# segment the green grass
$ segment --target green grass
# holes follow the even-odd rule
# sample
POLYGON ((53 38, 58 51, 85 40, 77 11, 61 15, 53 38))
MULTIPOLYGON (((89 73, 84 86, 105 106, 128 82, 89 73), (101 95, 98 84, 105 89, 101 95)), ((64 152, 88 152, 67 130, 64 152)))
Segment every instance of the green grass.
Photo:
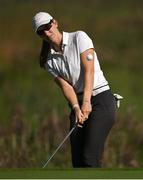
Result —
POLYGON ((0 178, 21 179, 142 179, 143 177, 143 170, 141 169, 98 169, 56 169, 4 169, 0 170, 0 178))

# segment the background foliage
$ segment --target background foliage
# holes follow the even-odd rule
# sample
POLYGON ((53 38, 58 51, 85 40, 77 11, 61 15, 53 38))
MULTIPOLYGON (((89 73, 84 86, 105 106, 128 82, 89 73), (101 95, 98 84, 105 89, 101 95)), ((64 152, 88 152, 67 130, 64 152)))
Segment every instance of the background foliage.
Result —
MULTIPOLYGON (((34 35, 32 28, 32 18, 38 11, 45 11, 49 12, 58 20, 60 30, 69 31, 85 30, 93 40, 100 63, 109 82, 113 92, 121 94, 124 98, 122 105, 117 114, 117 121, 109 136, 104 155, 103 167, 142 167, 143 163, 143 157, 142 153, 143 147, 143 124, 142 120, 143 114, 143 103, 142 99, 143 95, 142 71, 143 65, 142 56, 143 58, 143 14, 142 10, 143 4, 143 0, 122 0, 118 1, 108 0, 74 0, 70 1, 66 0, 31 0, 27 1, 21 0, 0 0, 0 73, 0 167, 41 167, 45 160, 48 154, 52 152, 67 132, 69 127, 69 120, 68 118, 69 110, 60 90, 54 83, 52 79, 47 72, 40 69, 38 62, 41 40, 34 35)), ((67 142, 48 166, 50 167, 71 167, 70 158, 70 149, 69 142, 67 142)))

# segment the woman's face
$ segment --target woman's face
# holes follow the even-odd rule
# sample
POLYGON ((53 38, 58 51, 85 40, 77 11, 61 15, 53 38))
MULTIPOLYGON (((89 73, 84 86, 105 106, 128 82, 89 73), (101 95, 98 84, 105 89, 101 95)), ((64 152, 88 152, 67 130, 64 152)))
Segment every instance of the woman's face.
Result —
POLYGON ((56 20, 52 20, 49 24, 46 24, 40 27, 37 32, 38 35, 45 40, 47 40, 49 42, 56 43, 56 42, 58 38, 58 33, 59 35, 58 31, 59 33, 58 29, 58 25, 56 20))

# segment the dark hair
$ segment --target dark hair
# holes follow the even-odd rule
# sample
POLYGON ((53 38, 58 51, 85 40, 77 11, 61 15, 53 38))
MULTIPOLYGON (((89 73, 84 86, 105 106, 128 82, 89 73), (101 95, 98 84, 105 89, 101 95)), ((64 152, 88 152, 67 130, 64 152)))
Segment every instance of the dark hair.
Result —
POLYGON ((41 49, 39 63, 41 68, 45 68, 45 66, 44 66, 47 60, 48 54, 50 50, 50 45, 47 41, 43 40, 42 44, 42 48, 41 49))

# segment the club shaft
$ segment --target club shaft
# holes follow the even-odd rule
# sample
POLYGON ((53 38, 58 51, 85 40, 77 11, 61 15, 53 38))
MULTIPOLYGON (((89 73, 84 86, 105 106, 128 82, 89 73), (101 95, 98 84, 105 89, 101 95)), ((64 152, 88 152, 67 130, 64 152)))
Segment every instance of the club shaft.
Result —
POLYGON ((60 148, 68 138, 72 133, 77 126, 76 124, 69 132, 67 135, 56 149, 46 162, 43 167, 44 168, 47 166, 50 161, 54 156, 60 148))

